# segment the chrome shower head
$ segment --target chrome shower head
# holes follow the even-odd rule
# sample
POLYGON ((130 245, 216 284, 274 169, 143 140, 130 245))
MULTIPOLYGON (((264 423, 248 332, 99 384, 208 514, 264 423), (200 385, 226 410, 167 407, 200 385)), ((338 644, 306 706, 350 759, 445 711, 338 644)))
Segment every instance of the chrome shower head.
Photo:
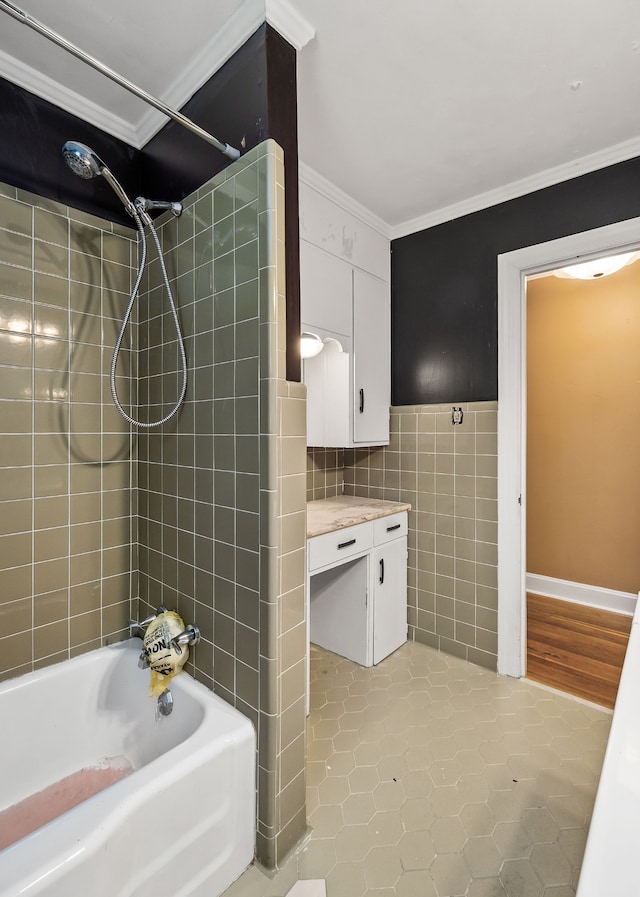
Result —
POLYGON ((63 157, 66 163, 73 172, 78 176, 84 179, 90 179, 102 174, 103 169, 107 167, 102 161, 90 148, 83 144, 72 141, 67 141, 64 145, 62 151, 63 157))
POLYGON ((75 141, 68 141, 63 145, 62 154, 65 162, 76 175, 84 179, 90 179, 100 175, 105 178, 124 205, 128 213, 133 217, 137 217, 135 206, 111 171, 95 152, 85 145, 75 141))

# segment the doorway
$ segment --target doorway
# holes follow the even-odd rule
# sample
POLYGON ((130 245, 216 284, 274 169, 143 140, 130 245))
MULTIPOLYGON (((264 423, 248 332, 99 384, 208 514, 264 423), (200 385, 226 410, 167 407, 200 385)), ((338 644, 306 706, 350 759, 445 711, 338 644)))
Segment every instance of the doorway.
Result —
POLYGON ((526 483, 526 276, 548 271, 589 258, 637 250, 640 245, 640 217, 627 221, 514 251, 498 256, 498 344, 499 348, 498 387, 498 673, 518 677, 525 675, 526 655, 526 514, 527 506, 526 483))
POLYGON ((527 469, 526 568, 527 614, 526 669, 528 678, 601 705, 614 707, 640 580, 640 558, 637 547, 640 524, 640 357, 640 261, 631 253, 606 259, 555 271, 527 278, 526 342, 527 469))

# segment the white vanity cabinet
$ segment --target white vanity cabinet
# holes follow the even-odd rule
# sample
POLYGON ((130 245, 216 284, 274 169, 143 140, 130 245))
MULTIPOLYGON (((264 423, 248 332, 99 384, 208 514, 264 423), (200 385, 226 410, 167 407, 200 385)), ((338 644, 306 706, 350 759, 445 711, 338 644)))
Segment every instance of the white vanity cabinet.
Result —
POLYGON ((397 513, 343 528, 308 539, 308 571, 309 629, 310 641, 366 667, 377 664, 407 640, 407 511, 397 513))
POLYGON ((389 444, 390 368, 390 241, 316 191, 301 182, 300 203, 301 238, 300 242, 301 330, 315 333, 325 341, 325 349, 313 358, 303 360, 303 379, 307 387, 307 442, 309 446, 346 447, 389 444))
POLYGON ((374 539, 373 588, 374 592, 373 611, 373 661, 374 665, 394 651, 407 640, 407 512, 374 521, 374 539))

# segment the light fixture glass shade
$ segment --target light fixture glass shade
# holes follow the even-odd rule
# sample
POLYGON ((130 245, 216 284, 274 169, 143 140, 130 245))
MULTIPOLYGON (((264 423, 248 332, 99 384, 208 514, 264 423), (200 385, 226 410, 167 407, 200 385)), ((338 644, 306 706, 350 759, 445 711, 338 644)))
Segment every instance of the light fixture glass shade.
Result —
POLYGON ((562 268, 558 271, 552 272, 559 277, 566 277, 587 280, 596 279, 613 274, 635 259, 637 253, 633 252, 613 256, 600 258, 562 268))
POLYGON ((316 334, 309 332, 302 332, 300 338, 300 352, 301 358, 310 358, 319 354, 322 350, 324 346, 322 339, 316 334))

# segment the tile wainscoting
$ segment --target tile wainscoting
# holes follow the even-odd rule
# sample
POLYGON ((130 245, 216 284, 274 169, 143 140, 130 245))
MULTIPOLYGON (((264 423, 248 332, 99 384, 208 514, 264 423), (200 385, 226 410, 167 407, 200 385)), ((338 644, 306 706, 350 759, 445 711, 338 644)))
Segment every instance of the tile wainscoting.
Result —
POLYGON ((408 577, 409 637, 494 670, 497 663, 497 401, 456 404, 463 409, 463 423, 452 425, 452 405, 392 406, 390 444, 384 447, 356 449, 308 449, 307 497, 317 499, 343 493, 410 503, 408 577))

